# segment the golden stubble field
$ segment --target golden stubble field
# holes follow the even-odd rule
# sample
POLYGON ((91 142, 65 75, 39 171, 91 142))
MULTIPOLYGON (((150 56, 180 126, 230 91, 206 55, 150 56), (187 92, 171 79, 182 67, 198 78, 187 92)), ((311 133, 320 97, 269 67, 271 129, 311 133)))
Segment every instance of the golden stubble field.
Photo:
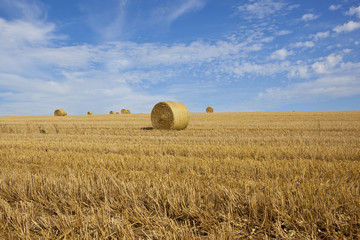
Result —
POLYGON ((191 113, 189 127, 183 131, 163 131, 151 129, 150 114, 73 116, 60 117, 48 116, 18 117, 0 117, 0 239, 213 239, 360 239, 360 111, 349 112, 284 112, 254 113, 191 113))

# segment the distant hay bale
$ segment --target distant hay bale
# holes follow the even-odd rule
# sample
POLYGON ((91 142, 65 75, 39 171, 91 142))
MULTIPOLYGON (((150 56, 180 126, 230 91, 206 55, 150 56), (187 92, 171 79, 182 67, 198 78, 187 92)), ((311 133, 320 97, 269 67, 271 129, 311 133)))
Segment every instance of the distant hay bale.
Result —
POLYGON ((188 126, 189 120, 189 112, 187 107, 182 103, 178 102, 164 101, 165 102, 160 102, 155 105, 152 110, 151 114, 151 118, 152 126, 156 129, 179 130, 183 130, 188 126))
POLYGON ((92 115, 92 112, 87 112, 87 115, 92 115))
POLYGON ((121 113, 117 112, 116 112, 117 115, 121 113))
POLYGON ((214 111, 213 107, 210 106, 206 108, 206 112, 209 113, 213 113, 214 111))
POLYGON ((115 114, 115 112, 114 111, 110 111, 109 115, 110 114, 115 114))
POLYGON ((63 109, 56 109, 54 112, 54 116, 67 116, 67 112, 63 109))
POLYGON ((121 112, 121 114, 131 114, 130 110, 126 109, 122 109, 121 112))
POLYGON ((294 110, 292 110, 292 112, 297 112, 294 110))

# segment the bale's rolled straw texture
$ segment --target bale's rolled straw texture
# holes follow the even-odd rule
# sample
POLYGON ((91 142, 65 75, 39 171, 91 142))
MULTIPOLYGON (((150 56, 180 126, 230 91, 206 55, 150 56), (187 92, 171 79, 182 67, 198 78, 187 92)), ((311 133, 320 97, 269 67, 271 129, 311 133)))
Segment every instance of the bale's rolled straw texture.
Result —
POLYGON ((91 115, 92 115, 92 112, 89 112, 86 114, 91 115))
POLYGON ((187 107, 182 103, 178 102, 164 101, 165 102, 160 102, 155 105, 152 110, 151 115, 151 121, 154 128, 159 129, 178 130, 182 130, 186 128, 189 122, 189 112, 187 107))
POLYGON ((209 113, 213 113, 214 111, 213 107, 210 106, 206 108, 206 112, 209 113))
POLYGON ((114 111, 110 111, 109 115, 110 114, 115 114, 115 112, 114 111))
POLYGON ((66 116, 67 114, 67 112, 63 109, 56 109, 54 112, 54 116, 66 116))

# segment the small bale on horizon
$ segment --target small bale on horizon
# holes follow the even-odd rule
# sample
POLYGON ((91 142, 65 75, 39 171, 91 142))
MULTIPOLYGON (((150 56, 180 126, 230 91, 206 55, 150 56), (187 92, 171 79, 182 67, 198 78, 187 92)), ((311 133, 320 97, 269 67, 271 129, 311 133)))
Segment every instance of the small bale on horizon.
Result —
POLYGON ((206 112, 209 113, 213 113, 214 111, 213 107, 210 106, 206 108, 206 112))
POLYGON ((155 105, 152 110, 151 115, 151 119, 152 125, 155 129, 178 130, 184 130, 188 126, 189 120, 189 111, 185 104, 179 102, 163 101, 165 102, 160 102, 155 105))
POLYGON ((64 109, 60 108, 61 109, 56 109, 54 112, 54 116, 67 116, 67 113, 64 109))
POLYGON ((110 111, 109 114, 115 114, 115 112, 114 111, 110 111))
POLYGON ((87 112, 87 115, 92 115, 92 112, 88 111, 90 112, 87 112))

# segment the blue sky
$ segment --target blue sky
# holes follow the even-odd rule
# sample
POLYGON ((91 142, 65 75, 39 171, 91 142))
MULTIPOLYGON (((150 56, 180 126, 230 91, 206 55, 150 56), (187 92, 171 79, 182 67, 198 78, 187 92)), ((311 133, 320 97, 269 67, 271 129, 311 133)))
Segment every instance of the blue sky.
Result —
POLYGON ((111 110, 119 111, 124 108, 137 112, 148 113, 157 102, 167 100, 184 102, 191 112, 204 112, 206 107, 212 105, 217 112, 270 111, 360 110, 360 2, 353 0, 225 0, 108 0, 104 1, 90 0, 0 0, 0 116, 15 115, 51 115, 56 108, 64 108, 70 114, 84 114, 88 111, 98 114, 107 113, 111 110))

